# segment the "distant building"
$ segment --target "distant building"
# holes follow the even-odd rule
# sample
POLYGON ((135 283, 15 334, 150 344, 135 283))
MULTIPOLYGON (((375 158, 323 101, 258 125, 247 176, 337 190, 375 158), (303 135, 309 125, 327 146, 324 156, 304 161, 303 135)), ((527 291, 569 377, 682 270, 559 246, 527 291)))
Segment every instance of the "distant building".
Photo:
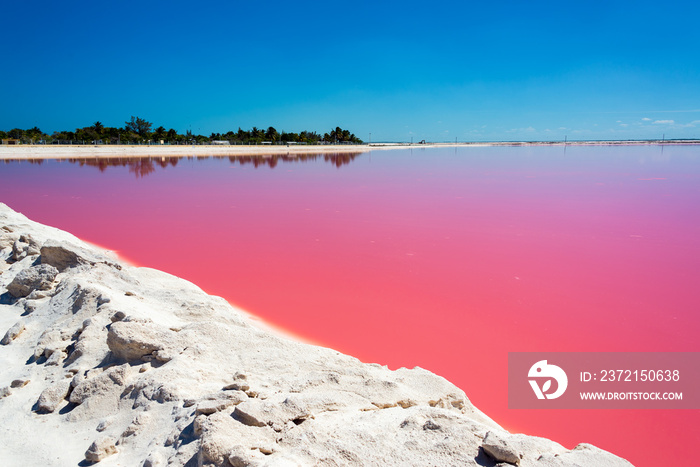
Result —
POLYGON ((230 142, 227 140, 214 140, 216 141, 211 141, 211 144, 214 145, 230 145, 230 142))
POLYGON ((6 145, 16 145, 20 144, 20 140, 18 139, 2 139, 1 142, 1 144, 6 145))

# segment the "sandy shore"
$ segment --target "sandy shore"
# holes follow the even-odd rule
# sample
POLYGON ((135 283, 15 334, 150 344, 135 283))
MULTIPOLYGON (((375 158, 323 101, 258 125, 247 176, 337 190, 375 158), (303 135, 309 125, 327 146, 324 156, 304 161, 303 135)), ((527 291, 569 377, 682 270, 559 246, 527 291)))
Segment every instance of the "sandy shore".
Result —
POLYGON ((63 159, 87 157, 174 157, 239 156, 262 155, 312 154, 345 153, 361 153, 370 151, 415 148, 513 146, 594 146, 627 145, 700 145, 700 140, 670 140, 665 142, 655 141, 603 141, 565 142, 507 142, 461 143, 402 144, 382 143, 367 145, 243 145, 226 146, 206 145, 97 145, 0 145, 0 160, 35 159, 63 159))
POLYGON ((366 145, 300 146, 258 146, 174 145, 101 145, 97 146, 89 145, 22 145, 20 146, 0 146, 0 159, 59 159, 91 157, 185 157, 270 155, 304 154, 341 153, 357 153, 369 151, 370 147, 366 145))

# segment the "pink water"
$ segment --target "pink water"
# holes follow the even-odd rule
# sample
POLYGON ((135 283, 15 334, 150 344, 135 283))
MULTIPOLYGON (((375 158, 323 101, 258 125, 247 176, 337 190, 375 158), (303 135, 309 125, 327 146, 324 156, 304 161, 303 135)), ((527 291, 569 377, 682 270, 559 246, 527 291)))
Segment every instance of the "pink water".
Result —
POLYGON ((570 448, 585 441, 621 455, 637 465, 663 465, 695 458, 693 446, 699 443, 700 410, 517 411, 507 409, 507 351, 700 351, 700 147, 633 147, 568 147, 420 149, 298 159, 196 159, 119 162, 117 166, 51 161, 0 165, 0 200, 37 221, 65 229, 85 239, 112 248, 129 260, 176 274, 304 338, 392 368, 421 366, 446 377, 465 391, 474 404, 508 429, 552 438, 570 448))

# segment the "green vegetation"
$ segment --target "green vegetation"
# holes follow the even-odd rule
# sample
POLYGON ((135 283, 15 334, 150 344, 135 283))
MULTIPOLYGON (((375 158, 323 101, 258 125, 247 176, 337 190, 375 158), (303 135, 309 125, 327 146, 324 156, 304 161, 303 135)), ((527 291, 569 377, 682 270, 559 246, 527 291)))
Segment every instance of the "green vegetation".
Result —
POLYGON ((188 130, 185 134, 180 134, 175 130, 159 126, 152 131, 153 124, 141 118, 132 116, 122 128, 106 127, 99 121, 90 126, 70 131, 57 131, 50 135, 44 133, 37 127, 25 130, 17 128, 7 131, 0 131, 0 139, 15 139, 27 144, 162 144, 198 144, 313 144, 362 144, 361 140, 347 130, 338 127, 322 135, 312 131, 290 132, 280 132, 272 126, 266 130, 255 127, 247 131, 240 128, 235 132, 213 133, 209 136, 197 135, 188 130))

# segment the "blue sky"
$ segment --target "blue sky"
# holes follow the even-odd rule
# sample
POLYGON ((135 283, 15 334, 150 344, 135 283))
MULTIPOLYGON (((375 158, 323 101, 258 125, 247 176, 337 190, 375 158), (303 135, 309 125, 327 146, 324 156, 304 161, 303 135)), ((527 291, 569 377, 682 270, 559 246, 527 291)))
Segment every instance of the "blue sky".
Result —
POLYGON ((455 141, 661 138, 700 138, 700 4, 693 1, 619 1, 556 2, 540 1, 456 2, 374 1, 336 2, 128 1, 118 3, 26 1, 4 4, 0 37, 4 52, 0 72, 0 129, 39 127, 46 132, 87 126, 98 120, 108 126, 123 126, 132 114, 168 128, 204 134, 271 125, 283 131, 315 130, 323 133, 339 125, 365 140, 380 141, 455 141))

